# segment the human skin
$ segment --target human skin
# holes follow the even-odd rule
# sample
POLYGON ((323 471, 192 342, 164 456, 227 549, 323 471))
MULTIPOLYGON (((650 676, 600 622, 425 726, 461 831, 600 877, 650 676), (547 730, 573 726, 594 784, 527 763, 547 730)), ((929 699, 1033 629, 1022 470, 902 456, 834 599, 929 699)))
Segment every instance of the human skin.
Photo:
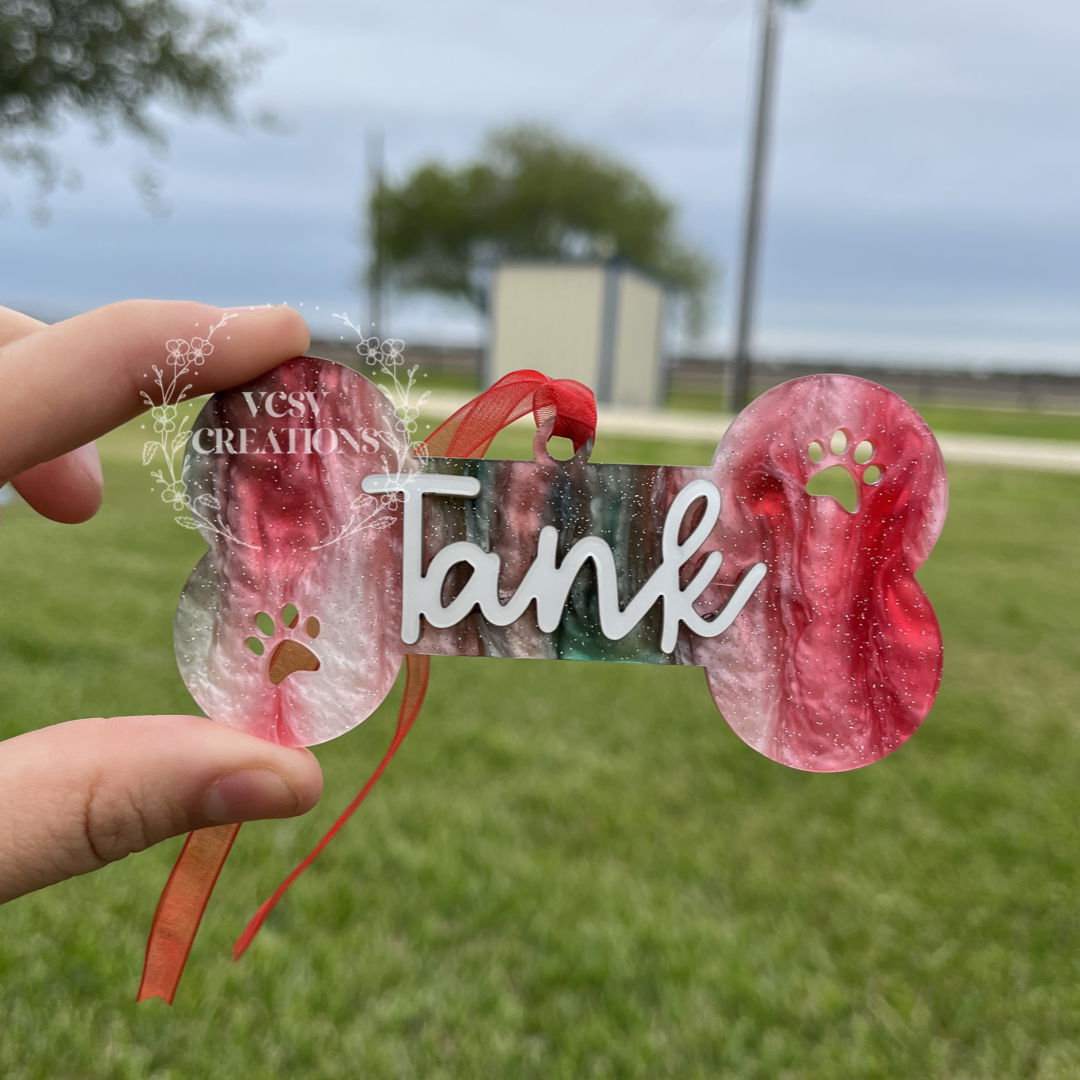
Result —
MULTIPOLYGON (((303 814, 317 802, 323 785, 319 766, 309 750, 284 748, 197 716, 129 716, 68 721, 0 742, 0 903, 118 860, 175 835, 216 824, 303 814)), ((0 307, 0 484, 8 480, 33 509, 52 520, 76 525, 94 516, 103 499, 102 471, 93 440, 148 408, 138 392, 169 338, 190 339, 196 326, 216 325, 224 311, 201 303, 125 301, 50 326, 0 307)), ((212 356, 190 372, 192 397, 239 385, 307 350, 310 335, 301 316, 289 307, 248 308, 214 339, 212 356)))

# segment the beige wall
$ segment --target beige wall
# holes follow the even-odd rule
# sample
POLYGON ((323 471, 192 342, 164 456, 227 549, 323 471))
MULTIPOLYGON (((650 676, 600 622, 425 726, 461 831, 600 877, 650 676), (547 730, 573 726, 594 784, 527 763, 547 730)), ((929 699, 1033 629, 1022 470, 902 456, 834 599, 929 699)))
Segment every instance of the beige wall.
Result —
POLYGON ((627 268, 551 263, 509 263, 499 267, 493 277, 491 301, 491 328, 486 376, 491 383, 512 371, 531 367, 551 377, 576 379, 600 394, 604 347, 605 295, 609 274, 614 274, 614 317, 610 345, 612 362, 611 403, 625 406, 648 407, 658 405, 665 292, 655 282, 627 268))
POLYGON ((620 275, 614 352, 613 403, 630 407, 652 407, 658 405, 664 299, 664 292, 656 283, 628 270, 620 275))
POLYGON ((585 266, 510 264, 497 269, 493 284, 489 376, 494 381, 512 371, 524 368, 536 369, 553 378, 572 378, 596 388, 598 375, 603 311, 604 268, 597 266, 585 266))

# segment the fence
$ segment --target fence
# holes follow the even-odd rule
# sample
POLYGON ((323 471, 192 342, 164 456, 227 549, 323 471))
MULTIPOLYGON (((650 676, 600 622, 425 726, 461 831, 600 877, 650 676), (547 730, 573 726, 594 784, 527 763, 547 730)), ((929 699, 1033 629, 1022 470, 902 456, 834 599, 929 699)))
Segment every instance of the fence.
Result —
MULTIPOLYGON (((751 390, 755 396, 776 385, 807 374, 829 372, 853 374, 880 383, 917 405, 953 405, 1055 412, 1080 412, 1080 376, 1047 372, 979 372, 955 369, 892 367, 844 362, 786 360, 755 362, 752 373, 751 390)), ((721 358, 679 357, 668 363, 668 390, 679 392, 685 404, 687 394, 701 393, 714 400, 703 402, 703 407, 715 408, 715 396, 724 394, 730 362, 721 358)), ((479 383, 480 351, 477 347, 406 344, 405 357, 409 364, 417 363, 423 373, 479 383)), ((352 343, 337 341, 313 341, 312 353, 356 367, 359 359, 352 343)))
MULTIPOLYGON (((920 405, 952 405, 1047 411, 1080 412, 1080 376, 1045 372, 980 372, 931 368, 888 367, 878 365, 789 360, 756 362, 753 368, 751 384, 754 396, 782 382, 811 373, 832 372, 856 375, 884 385, 906 399, 920 405)), ((672 391, 722 393, 726 382, 729 365, 725 360, 679 358, 669 367, 669 385, 672 391)))

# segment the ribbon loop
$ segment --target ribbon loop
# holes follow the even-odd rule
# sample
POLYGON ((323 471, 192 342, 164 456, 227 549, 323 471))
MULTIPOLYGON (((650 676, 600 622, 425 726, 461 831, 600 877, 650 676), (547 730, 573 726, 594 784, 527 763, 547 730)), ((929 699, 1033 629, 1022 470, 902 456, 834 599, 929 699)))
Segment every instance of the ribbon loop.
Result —
POLYGON ((537 427, 554 414, 553 436, 570 439, 576 453, 587 442, 595 438, 597 416, 594 395, 587 386, 570 379, 551 379, 536 371, 523 370, 508 374, 456 412, 427 438, 422 446, 429 456, 467 458, 484 456, 496 435, 518 419, 532 413, 537 427))

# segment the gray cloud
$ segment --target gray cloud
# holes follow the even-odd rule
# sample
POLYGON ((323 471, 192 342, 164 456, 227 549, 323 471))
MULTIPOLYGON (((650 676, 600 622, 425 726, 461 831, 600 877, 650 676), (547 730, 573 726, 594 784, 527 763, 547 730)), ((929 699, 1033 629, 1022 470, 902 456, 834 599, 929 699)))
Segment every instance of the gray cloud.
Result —
MULTIPOLYGON (((250 100, 275 107, 290 122, 291 136, 233 135, 206 125, 175 124, 164 193, 173 213, 164 223, 148 219, 128 181, 143 153, 124 144, 102 152, 73 130, 60 147, 88 176, 82 193, 56 195, 52 226, 36 230, 17 208, 0 223, 6 242, 0 289, 9 301, 75 309, 128 294, 195 295, 231 303, 285 298, 326 307, 359 306, 352 284, 365 129, 385 128, 390 168, 400 173, 425 156, 465 157, 490 125, 525 117, 548 120, 630 159, 681 205, 686 233, 722 261, 732 263, 743 183, 752 37, 751 0, 549 0, 545 3, 413 0, 360 4, 338 0, 278 0, 256 32, 281 48, 250 100)), ((1004 357, 1080 364, 1080 247, 1080 141, 1078 131, 1080 9, 1065 0, 1021 8, 1010 0, 917 0, 887 5, 855 0, 819 0, 803 11, 786 15, 765 269, 761 338, 767 347, 798 350, 801 332, 808 347, 863 350, 871 339, 927 356, 1004 357)), ((473 324, 438 305, 397 303, 396 318, 402 331, 468 333, 473 324)), ((713 334, 719 344, 729 329, 722 319, 713 334)))

